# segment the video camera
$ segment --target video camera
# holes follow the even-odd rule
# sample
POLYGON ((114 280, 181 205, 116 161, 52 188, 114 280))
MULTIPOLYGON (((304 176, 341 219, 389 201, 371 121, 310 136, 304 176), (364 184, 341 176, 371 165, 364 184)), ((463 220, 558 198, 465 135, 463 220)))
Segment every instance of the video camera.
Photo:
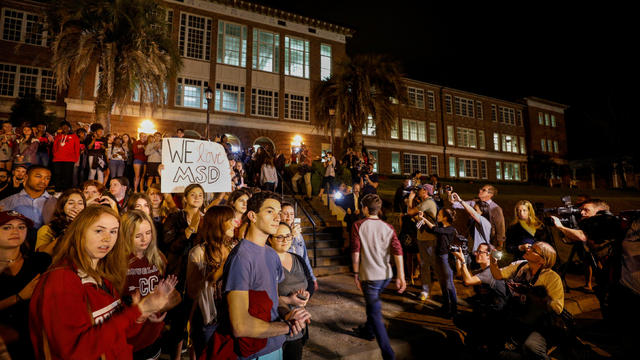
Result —
POLYGON ((409 183, 407 187, 403 189, 402 194, 403 199, 407 198, 411 192, 417 192, 418 189, 419 188, 413 185, 413 180, 409 180, 409 183))
POLYGON ((551 216, 555 216, 559 218, 561 222, 565 227, 573 229, 578 229, 578 223, 581 218, 581 212, 580 208, 573 205, 570 196, 566 195, 561 198, 563 206, 552 208, 543 208, 542 212, 544 215, 543 221, 545 225, 550 226, 555 226, 555 225, 551 216))

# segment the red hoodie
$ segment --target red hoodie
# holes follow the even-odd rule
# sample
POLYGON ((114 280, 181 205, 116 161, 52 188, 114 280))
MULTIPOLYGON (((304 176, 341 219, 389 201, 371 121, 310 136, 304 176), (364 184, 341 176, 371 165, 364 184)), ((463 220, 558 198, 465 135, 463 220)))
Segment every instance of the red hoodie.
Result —
POLYGON ((52 154, 53 152, 53 162, 77 162, 79 158, 80 150, 80 144, 79 139, 76 134, 61 134, 56 135, 54 140, 52 154))
POLYGON ((142 315, 138 307, 122 307, 119 295, 108 280, 103 279, 103 286, 98 286, 93 278, 87 276, 81 277, 81 272, 70 266, 61 266, 43 274, 33 293, 30 304, 29 326, 36 359, 46 358, 71 360, 76 359, 108 359, 133 359, 132 346, 127 343, 127 337, 137 333, 140 327, 135 320, 142 315))

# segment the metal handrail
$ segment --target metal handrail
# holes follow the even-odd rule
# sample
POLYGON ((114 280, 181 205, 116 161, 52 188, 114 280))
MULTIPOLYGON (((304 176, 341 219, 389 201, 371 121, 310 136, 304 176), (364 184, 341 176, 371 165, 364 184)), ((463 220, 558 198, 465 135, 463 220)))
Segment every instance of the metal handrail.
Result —
MULTIPOLYGON (((312 234, 313 261, 313 267, 316 267, 317 263, 317 251, 316 240, 317 226, 311 215, 309 213, 301 204, 297 198, 293 195, 294 205, 294 210, 296 214, 299 207, 311 224, 313 233, 312 234)), ((293 194, 293 190, 290 188, 288 183, 284 181, 282 175, 278 172, 278 176, 281 182, 281 200, 284 200, 284 190, 285 184, 289 192, 293 194)))

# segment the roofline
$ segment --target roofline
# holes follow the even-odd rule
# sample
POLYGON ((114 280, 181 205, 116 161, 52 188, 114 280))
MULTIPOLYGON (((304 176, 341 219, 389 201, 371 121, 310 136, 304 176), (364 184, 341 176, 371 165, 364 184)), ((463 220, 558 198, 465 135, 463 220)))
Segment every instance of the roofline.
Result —
POLYGON ((539 102, 549 105, 561 108, 565 110, 571 106, 564 104, 545 99, 537 97, 531 96, 527 97, 524 97, 524 101, 529 101, 527 100, 539 102))
POLYGON ((351 37, 355 34, 355 30, 347 27, 312 18, 297 14, 263 5, 241 0, 207 0, 205 1, 216 2, 224 5, 233 7, 270 16, 276 17, 306 25, 320 28, 344 35, 347 37, 351 37))

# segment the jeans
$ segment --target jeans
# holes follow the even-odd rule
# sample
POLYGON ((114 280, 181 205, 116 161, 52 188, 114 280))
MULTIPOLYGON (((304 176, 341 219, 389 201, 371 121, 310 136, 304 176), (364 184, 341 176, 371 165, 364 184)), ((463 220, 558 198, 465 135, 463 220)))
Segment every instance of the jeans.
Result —
POLYGON ((545 338, 538 332, 534 331, 527 337, 522 347, 522 354, 514 351, 505 351, 499 354, 501 359, 514 359, 512 360, 521 359, 543 359, 545 360, 550 359, 547 353, 547 342, 545 338))
POLYGON ((384 279, 386 280, 362 281, 361 285, 365 299, 367 320, 365 324, 365 331, 374 334, 380 347, 383 359, 395 359, 395 353, 391 347, 389 338, 385 328, 381 311, 381 306, 380 295, 392 279, 384 279))
POLYGON ((124 175, 125 165, 125 161, 123 160, 110 160, 109 165, 110 172, 110 176, 112 179, 118 177, 120 177, 124 175))
POLYGON ((37 152, 36 163, 46 167, 48 167, 49 163, 49 154, 46 152, 37 152))
POLYGON ((435 268, 442 291, 443 299, 443 310, 455 316, 457 309, 457 296, 453 278, 453 272, 449 262, 449 254, 445 254, 436 256, 435 268))
POLYGON ((423 240, 418 242, 417 240, 420 257, 421 275, 422 291, 429 293, 431 286, 431 269, 435 266, 434 261, 435 261, 434 252, 435 240, 423 240))

